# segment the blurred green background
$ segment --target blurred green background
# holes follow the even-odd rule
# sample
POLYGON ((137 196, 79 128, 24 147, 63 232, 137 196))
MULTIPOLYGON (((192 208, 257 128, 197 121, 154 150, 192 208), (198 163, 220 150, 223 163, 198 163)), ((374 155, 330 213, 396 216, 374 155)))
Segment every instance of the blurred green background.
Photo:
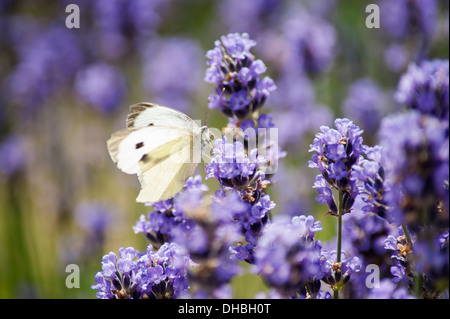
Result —
MULTIPOLYGON (((324 106, 333 117, 344 117, 342 106, 351 83, 360 78, 369 77, 378 83, 392 105, 392 93, 407 64, 394 71, 386 66, 383 53, 392 42, 385 29, 369 29, 365 27, 366 5, 377 1, 270 1, 277 4, 272 11, 265 12, 257 5, 263 1, 247 1, 259 23, 250 30, 241 30, 245 24, 234 23, 233 17, 244 23, 247 18, 239 1, 182 0, 156 1, 154 18, 150 14, 142 24, 150 29, 147 34, 130 23, 118 31, 108 30, 116 19, 105 1, 14 1, 0 0, 0 86, 0 142, 4 145, 11 137, 13 146, 3 148, 0 155, 18 165, 0 170, 0 298, 95 298, 95 292, 91 288, 103 255, 129 245, 144 251, 147 245, 144 237, 134 233, 132 228, 141 214, 146 214, 150 208, 135 202, 139 187, 138 178, 120 172, 110 159, 106 147, 106 141, 112 133, 124 127, 129 105, 142 101, 152 101, 178 107, 170 90, 181 90, 183 96, 174 98, 187 106, 181 109, 194 119, 208 120, 208 126, 222 128, 228 121, 218 110, 208 111, 208 95, 214 92, 214 86, 203 81, 206 64, 205 52, 214 47, 214 41, 224 34, 246 31, 259 42, 252 52, 266 63, 269 74, 282 91, 284 86, 276 81, 283 73, 279 53, 285 53, 289 46, 283 46, 284 24, 293 3, 301 4, 301 8, 332 26, 336 33, 332 65, 324 72, 308 76, 317 104, 324 106), (82 68, 104 62, 121 72, 126 93, 111 97, 113 104, 98 108, 76 88, 82 68), (177 61, 187 57, 181 52, 179 58, 164 60, 167 39, 188 39, 193 46, 194 57, 183 62, 196 68, 183 70, 177 61), (69 2, 78 4, 81 11, 81 29, 67 29, 64 24, 67 14, 64 9, 69 2), (80 288, 68 289, 65 284, 67 264, 77 264, 80 268, 80 288), (53 36, 43 42, 39 38, 53 28, 62 30, 63 38, 73 37, 81 53, 53 36), (180 87, 158 88, 166 72, 179 72, 180 87), (119 39, 112 37, 103 44, 101 40, 115 32, 121 33, 119 39), (168 65, 158 68, 151 61, 158 58, 168 65), (49 49, 55 57, 35 58, 49 49), (39 70, 39 63, 33 60, 47 62, 44 70, 39 70), (72 56, 81 55, 80 61, 71 63, 72 56), (109 12, 112 16, 109 23, 104 15, 109 12), (56 64, 59 55, 65 55, 63 60, 56 64), (116 47, 107 47, 117 39, 116 47)), ((315 191, 311 188, 316 172, 308 168, 308 147, 320 125, 330 125, 329 121, 320 124, 320 119, 315 129, 308 129, 293 143, 287 143, 284 148, 288 152, 281 164, 288 172, 298 172, 291 176, 290 184, 275 175, 270 193, 277 205, 273 215, 286 213, 287 208, 314 215, 323 222, 324 231, 317 235, 325 241, 334 237, 335 219, 324 215, 326 209, 314 201, 315 191), (297 195, 302 201, 289 203, 297 195)), ((439 1, 438 28, 426 55, 448 59, 448 1, 439 1)), ((235 298, 253 298, 257 292, 265 289, 264 283, 255 275, 247 272, 232 281, 235 298)), ((266 113, 288 112, 288 108, 269 98, 264 109, 266 113)), ((376 142, 375 131, 366 130, 364 138, 368 144, 376 142)), ((215 181, 206 180, 211 193, 219 187, 215 181)), ((106 88, 105 97, 120 88, 106 88)), ((133 13, 120 12, 133 22, 133 13)), ((204 175, 203 166, 198 166, 197 173, 204 175)), ((98 82, 94 81, 90 85, 95 92, 98 82)), ((303 87, 299 83, 294 89, 301 91, 303 87)), ((408 51, 409 42, 402 42, 408 51)))

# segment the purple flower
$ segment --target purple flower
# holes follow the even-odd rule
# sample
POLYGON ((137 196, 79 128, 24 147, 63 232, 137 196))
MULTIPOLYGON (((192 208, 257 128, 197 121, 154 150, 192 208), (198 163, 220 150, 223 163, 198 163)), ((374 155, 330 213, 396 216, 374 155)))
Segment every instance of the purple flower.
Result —
POLYGON ((221 2, 218 9, 220 12, 219 16, 223 19, 229 29, 236 30, 240 32, 248 32, 252 34, 256 34, 268 26, 270 21, 274 18, 277 18, 283 3, 283 0, 249 0, 245 1, 233 0, 226 0, 221 2))
POLYGON ((390 269, 391 273, 393 276, 393 277, 392 281, 397 283, 401 281, 405 280, 406 276, 405 268, 400 265, 395 265, 397 266, 392 266, 390 269))
POLYGON ((108 226, 112 221, 112 208, 105 204, 98 202, 82 202, 76 207, 75 214, 75 220, 79 226, 92 233, 93 234, 99 234, 103 233, 108 226))
POLYGON ((397 246, 397 238, 391 235, 389 235, 384 242, 384 249, 388 250, 397 251, 398 247, 397 246))
POLYGON ((252 40, 247 33, 240 34, 238 33, 232 33, 221 37, 222 44, 229 54, 233 58, 237 60, 242 60, 246 58, 251 58, 250 49, 256 45, 256 41, 252 40))
POLYGON ((228 103, 228 107, 234 111, 238 111, 244 109, 251 101, 246 90, 242 90, 231 94, 228 103))
POLYGON ((176 195, 173 199, 165 200, 151 204, 154 210, 148 213, 147 219, 143 214, 133 227, 134 233, 142 233, 151 243, 157 247, 166 242, 172 241, 175 236, 180 233, 189 232, 194 228, 195 223, 190 217, 186 215, 186 210, 194 209, 203 203, 203 193, 208 190, 207 186, 203 184, 199 174, 188 179, 185 184, 184 190, 176 195))
POLYGON ((4 174, 9 176, 23 169, 27 162, 28 154, 28 147, 24 137, 17 135, 11 135, 0 141, 0 174, 4 174))
POLYGON ((117 59, 123 57, 135 43, 139 45, 143 39, 154 35, 156 28, 159 26, 162 19, 161 14, 167 6, 167 1, 155 0, 132 0, 128 1, 114 0, 100 0, 93 3, 93 19, 95 23, 96 38, 100 53, 108 59, 117 59))
POLYGON ((112 252, 102 258, 102 271, 98 272, 95 276, 96 285, 91 288, 97 290, 97 297, 105 299, 165 299, 176 298, 188 294, 188 290, 189 286, 187 278, 187 270, 191 263, 189 258, 181 248, 172 242, 171 244, 165 243, 158 251, 154 251, 150 244, 145 254, 138 254, 133 247, 124 248, 120 248, 119 253, 119 257, 112 252))
POLYGON ((380 287, 371 289, 368 299, 410 299, 415 298, 409 295, 407 289, 404 287, 398 286, 388 279, 384 279, 380 281, 380 287))
POLYGON ((6 80, 7 94, 12 100, 31 108, 39 107, 49 98, 54 94, 63 88, 68 86, 76 72, 82 66, 83 57, 80 46, 79 40, 75 34, 65 27, 56 27, 52 26, 39 32, 34 32, 29 36, 24 36, 21 34, 16 46, 18 61, 17 65, 6 80), (32 46, 33 50, 28 49, 32 46))
POLYGON ((353 166, 357 165, 361 154, 364 150, 362 143, 362 130, 351 121, 347 119, 335 119, 335 130, 325 126, 320 127, 321 133, 316 134, 313 144, 310 145, 310 152, 315 152, 309 162, 309 167, 319 169, 323 178, 316 178, 316 182, 313 187, 318 189, 321 195, 317 198, 320 202, 327 203, 329 207, 329 212, 333 214, 336 209, 332 195, 329 188, 333 187, 343 192, 344 210, 342 214, 349 212, 360 190, 357 184, 358 180, 352 173, 353 166), (330 185, 325 186, 324 181, 330 185))
POLYGON ((382 157, 382 148, 378 145, 374 147, 365 147, 364 152, 367 158, 361 157, 358 165, 354 165, 352 174, 354 178, 359 180, 362 184, 360 197, 367 204, 361 208, 365 212, 372 212, 383 218, 384 218, 390 222, 394 222, 388 211, 389 209, 385 195, 390 190, 387 182, 385 182, 385 174, 383 166, 381 165, 382 157))
POLYGON ((347 117, 353 119, 363 127, 366 131, 371 132, 376 131, 382 117, 386 114, 387 108, 387 101, 381 89, 369 78, 364 78, 352 83, 349 88, 347 96, 343 104, 343 110, 347 117))
POLYGON ((380 10, 381 22, 386 28, 388 35, 396 40, 404 41, 407 38, 413 36, 420 36, 430 38, 437 26, 437 1, 433 0, 416 0, 412 1, 404 0, 396 0, 392 1, 388 0, 383 0, 380 6, 380 10))
POLYGON ((361 268, 361 262, 359 258, 355 256, 350 258, 346 256, 345 252, 342 251, 341 262, 337 262, 337 252, 333 250, 331 251, 324 249, 322 249, 320 253, 320 273, 324 282, 333 288, 337 285, 343 285, 347 284, 350 280, 351 276, 355 273, 360 272, 361 268))
POLYGON ((234 222, 233 215, 238 214, 238 210, 245 209, 246 207, 237 196, 215 196, 211 204, 207 204, 206 202, 198 203, 196 207, 191 206, 183 207, 185 214, 191 218, 196 224, 186 232, 176 228, 173 233, 173 240, 186 249, 195 263, 195 266, 189 269, 189 274, 191 283, 195 298, 202 298, 214 296, 227 296, 218 291, 224 292, 232 278, 240 272, 240 268, 235 258, 231 258, 232 254, 229 247, 235 244, 241 236, 239 230, 237 223, 234 222))
POLYGON ((226 137, 215 140, 213 151, 212 150, 213 156, 206 168, 207 178, 215 178, 220 180, 226 187, 235 187, 239 189, 243 189, 254 182, 258 179, 263 179, 264 175, 258 168, 259 165, 264 163, 265 159, 261 156, 257 156, 257 149, 251 150, 248 155, 245 153, 243 144, 241 142, 237 141, 233 143, 228 143, 226 137))
POLYGON ((127 89, 125 79, 120 70, 112 66, 102 62, 88 66, 77 73, 75 84, 75 89, 78 95, 86 102, 90 104, 99 111, 106 113, 112 113, 120 107, 125 97, 127 89))
POLYGON ((250 49, 257 44, 250 38, 248 34, 231 33, 226 36, 222 36, 220 41, 215 41, 215 48, 208 51, 206 55, 208 68, 205 75, 205 82, 216 84, 216 94, 210 95, 209 100, 209 107, 219 109, 228 117, 242 121, 250 117, 251 113, 255 112, 263 106, 267 98, 276 87, 273 81, 268 77, 261 78, 260 76, 266 71, 266 67, 262 61, 257 59, 250 53, 250 49))
POLYGON ((336 31, 334 27, 318 16, 310 14, 302 9, 298 10, 294 9, 295 14, 288 18, 283 27, 283 31, 286 39, 287 45, 286 51, 287 55, 283 66, 286 72, 297 72, 301 74, 313 74, 325 72, 329 70, 333 62, 336 50, 335 49, 337 38, 336 31))
POLYGON ((398 223, 408 220, 408 225, 415 231, 424 224, 433 225, 441 223, 438 211, 438 205, 440 201, 448 202, 448 190, 445 190, 445 184, 449 177, 449 165, 448 136, 447 130, 448 124, 430 116, 423 116, 415 110, 388 117, 383 119, 379 132, 380 144, 383 148, 383 166, 385 170, 386 180, 389 184, 389 191, 385 194, 384 198, 391 209, 389 213, 394 220, 398 223))
POLYGON ((449 60, 435 60, 431 61, 423 61, 420 65, 410 64, 407 71, 400 79, 395 97, 398 102, 406 105, 410 108, 417 110, 421 113, 432 115, 447 122, 449 121, 449 60))
POLYGON ((300 216, 294 218, 291 222, 284 220, 277 221, 270 224, 266 227, 258 244, 258 248, 255 252, 255 256, 254 271, 263 276, 266 281, 282 295, 286 297, 291 297, 297 294, 306 294, 307 286, 309 285, 318 286, 318 289, 309 290, 308 293, 315 296, 320 291, 319 260, 319 254, 321 246, 319 241, 315 241, 313 232, 321 230, 320 224, 314 222, 313 216, 300 216))
POLYGON ((200 89, 198 84, 201 80, 202 65, 200 45, 194 41, 187 38, 173 37, 174 38, 151 39, 144 48, 142 53, 143 67, 143 87, 156 103, 170 106, 182 111, 187 112, 190 106, 190 98, 200 89))
POLYGON ((275 124, 273 123, 273 119, 272 115, 268 114, 261 114, 258 119, 257 122, 258 127, 263 128, 270 128, 275 127, 275 124))

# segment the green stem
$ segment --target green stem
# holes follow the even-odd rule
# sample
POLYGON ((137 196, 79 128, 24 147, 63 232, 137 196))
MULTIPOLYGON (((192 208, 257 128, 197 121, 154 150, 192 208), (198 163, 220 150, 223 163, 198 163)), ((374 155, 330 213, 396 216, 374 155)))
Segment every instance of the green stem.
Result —
MULTIPOLYGON (((342 225, 343 205, 343 197, 344 193, 343 191, 339 191, 338 206, 338 220, 337 241, 337 251, 336 262, 339 263, 341 262, 342 246, 342 225)), ((334 289, 334 299, 339 299, 339 293, 338 289, 334 289)))
POLYGON ((405 224, 403 224, 402 227, 402 229, 404 233, 407 240, 407 241, 411 246, 412 248, 412 243, 410 235, 408 230, 405 224))

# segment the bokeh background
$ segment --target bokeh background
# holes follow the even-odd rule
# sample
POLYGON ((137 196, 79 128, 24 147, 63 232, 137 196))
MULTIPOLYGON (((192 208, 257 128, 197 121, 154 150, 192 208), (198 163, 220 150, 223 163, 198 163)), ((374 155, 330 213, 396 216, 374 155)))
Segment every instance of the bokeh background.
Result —
MULTIPOLYGON (((335 220, 324 215, 326 208, 315 203, 314 171, 308 167, 309 145, 321 125, 331 125, 335 117, 349 117, 364 129, 365 144, 372 145, 377 142, 376 133, 381 118, 402 108, 393 97, 398 81, 410 62, 449 56, 448 1, 390 0, 381 1, 327 0, 292 1, 288 0, 83 0, 0 0, 0 298, 96 298, 91 287, 103 255, 129 245, 144 251, 147 244, 142 236, 134 234, 132 227, 150 208, 135 202, 139 187, 138 177, 125 174, 118 170, 109 157, 106 146, 110 134, 124 127, 129 105, 142 101, 151 101, 178 109, 214 127, 223 128, 228 120, 216 110, 208 111, 208 96, 215 88, 203 80, 206 67, 206 52, 220 36, 232 32, 247 32, 258 42, 252 52, 267 65, 267 74, 273 78, 278 88, 270 97, 263 111, 272 114, 279 129, 280 142, 287 155, 281 162, 269 192, 277 205, 273 214, 312 214, 323 222, 325 230, 318 235, 325 241, 334 236, 335 220), (365 6, 375 2, 381 7, 381 29, 367 29, 365 6), (79 29, 66 29, 66 6, 71 3, 79 5, 81 21, 79 29), (77 264, 80 268, 80 289, 67 289, 65 283, 67 264, 77 264)), ((255 275, 244 273, 233 281, 234 297, 251 298, 265 286, 255 275)), ((213 181, 207 180, 211 192, 219 187, 213 181)), ((198 166, 197 173, 204 175, 204 167, 198 166)))

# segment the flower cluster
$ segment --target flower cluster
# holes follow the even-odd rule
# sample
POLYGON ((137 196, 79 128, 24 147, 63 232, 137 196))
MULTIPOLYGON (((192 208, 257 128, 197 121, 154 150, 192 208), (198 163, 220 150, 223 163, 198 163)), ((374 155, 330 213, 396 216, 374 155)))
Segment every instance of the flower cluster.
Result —
MULTIPOLYGON (((221 110, 228 118, 228 125, 222 130, 223 136, 210 143, 211 155, 205 169, 206 178, 218 180, 220 187, 211 197, 206 194, 207 189, 199 175, 189 179, 181 192, 171 199, 152 204, 153 210, 147 216, 142 216, 133 228, 136 233, 143 233, 151 244, 146 254, 139 254, 132 248, 120 248, 119 257, 112 253, 104 257, 101 271, 96 276, 98 296, 104 298, 230 298, 232 294, 230 281, 242 271, 239 260, 250 264, 252 272, 260 276, 269 287, 268 297, 314 299, 347 297, 354 298, 411 298, 411 291, 416 289, 416 296, 431 298, 440 296, 440 285, 448 276, 448 124, 444 122, 448 115, 448 84, 442 76, 448 73, 448 64, 435 62, 432 67, 422 64, 423 82, 417 74, 408 74, 403 77, 396 96, 412 110, 364 124, 372 130, 379 126, 379 144, 372 147, 363 144, 363 130, 347 118, 336 118, 333 127, 322 125, 309 149, 313 154, 308 166, 320 170, 313 187, 318 191, 317 201, 327 205, 329 215, 337 217, 337 237, 324 244, 316 238, 316 233, 323 230, 321 223, 312 216, 298 214, 294 217, 278 216, 271 220, 271 213, 276 206, 266 191, 274 172, 267 173, 266 169, 283 155, 276 143, 269 143, 264 154, 252 142, 267 139, 260 132, 275 127, 272 115, 259 112, 275 86, 270 78, 260 78, 266 70, 264 63, 249 52, 256 43, 246 34, 233 33, 222 37, 207 54, 208 64, 205 81, 216 85, 215 93, 209 97, 209 107, 221 110), (369 290, 362 269, 371 264, 379 266, 380 274, 393 277, 392 281, 383 280, 384 294, 369 290)), ((381 93, 372 82, 360 82, 351 90, 364 92, 364 88, 374 96, 370 113, 383 112, 379 104, 381 93)), ((306 74, 320 72, 330 65, 331 56, 324 61, 303 61, 306 74)), ((354 105, 358 98, 350 97, 345 104, 354 105)), ((308 42, 304 41, 303 49, 307 50, 308 42)), ((421 73, 411 67, 410 73, 421 73)))
POLYGON ((343 104, 343 110, 347 117, 353 119, 356 123, 362 127, 364 127, 367 132, 375 132, 378 127, 382 117, 386 114, 388 110, 386 97, 384 95, 382 90, 374 81, 369 78, 365 78, 358 80, 350 85, 347 96, 343 104))
POLYGON ((175 199, 175 208, 182 207, 187 217, 195 222, 194 226, 186 232, 179 228, 175 230, 173 240, 185 248, 195 263, 193 267, 189 267, 189 279, 194 292, 193 298, 205 298, 209 297, 220 298, 231 298, 229 283, 233 277, 241 272, 236 259, 232 258, 230 247, 236 243, 241 236, 237 225, 231 216, 242 213, 247 208, 237 196, 223 196, 219 195, 212 197, 213 203, 208 203, 191 192, 183 193, 175 199))
POLYGON ((389 221, 392 221, 391 217, 388 213, 389 208, 386 202, 385 195, 389 190, 387 183, 385 181, 385 174, 383 166, 381 165, 382 153, 382 149, 379 145, 372 147, 365 146, 364 153, 367 158, 360 158, 359 164, 353 167, 355 177, 359 180, 362 185, 360 195, 365 204, 361 209, 365 212, 372 212, 389 221))
POLYGON ((424 61, 418 65, 413 63, 409 65, 407 72, 401 78, 396 93, 396 100, 400 103, 405 104, 410 108, 418 111, 423 114, 428 114, 441 119, 448 124, 449 118, 449 60, 434 60, 432 61, 424 61))
POLYGON ((310 14, 302 10, 298 12, 294 9, 295 15, 284 23, 284 32, 286 36, 286 40, 288 44, 288 56, 283 67, 289 68, 301 74, 307 74, 312 75, 325 72, 330 68, 334 60, 336 50, 335 49, 337 38, 335 28, 319 16, 310 14))
POLYGON ((385 52, 385 59, 388 65, 393 71, 397 72, 401 70, 405 67, 409 60, 416 61, 420 61, 427 57, 429 48, 438 28, 438 1, 434 0, 415 0, 411 1, 405 0, 397 0, 393 1, 387 0, 383 0, 380 4, 380 15, 387 32, 385 33, 390 43, 385 52))
POLYGON ((343 211, 341 215, 349 213, 357 196, 360 191, 357 184, 358 180, 353 176, 352 171, 353 167, 358 164, 361 154, 364 150, 362 142, 363 140, 361 135, 363 131, 351 121, 347 119, 337 119, 335 122, 336 130, 323 125, 320 129, 322 132, 317 134, 313 142, 310 146, 310 152, 315 152, 309 162, 309 167, 318 169, 322 173, 316 177, 314 187, 318 189, 320 196, 316 199, 322 203, 327 203, 331 215, 338 215, 338 207, 332 193, 332 188, 339 190, 342 195, 342 207, 343 211))
MULTIPOLYGON (((188 231, 194 226, 194 222, 184 213, 183 207, 179 205, 175 206, 174 202, 184 194, 180 193, 173 198, 166 200, 154 203, 151 205, 154 210, 149 212, 147 216, 141 215, 140 218, 133 227, 134 233, 142 233, 153 246, 158 247, 167 242, 172 242, 174 232, 179 231, 188 231)), ((200 174, 188 179, 183 190, 191 195, 193 195, 193 199, 203 196, 202 193, 208 190, 207 186, 202 183, 200 174)))
POLYGON ((116 110, 121 105, 126 93, 126 88, 125 79, 122 73, 116 68, 106 63, 100 63, 96 64, 90 65, 83 69, 78 71, 75 82, 75 88, 79 96, 85 101, 104 113, 111 113, 116 110))
POLYGON ((304 297, 315 298, 319 294, 321 285, 320 281, 321 277, 320 273, 321 265, 320 259, 321 241, 314 239, 315 233, 323 229, 321 225, 320 221, 315 221, 313 216, 307 216, 301 215, 293 218, 289 221, 285 220, 276 221, 267 226, 259 242, 258 249, 255 254, 254 271, 263 277, 265 281, 283 297, 304 297))
POLYGON ((339 262, 337 256, 337 251, 333 250, 330 251, 323 248, 320 253, 320 271, 323 281, 336 291, 336 290, 340 290, 343 286, 349 282, 352 274, 359 272, 361 269, 361 263, 358 257, 346 257, 345 253, 341 252, 341 257, 339 262))
POLYGON ((210 95, 210 106, 222 110, 229 118, 228 127, 224 129, 225 137, 215 140, 211 160, 206 167, 207 178, 214 178, 218 180, 222 189, 220 196, 232 195, 239 198, 246 209, 232 214, 232 218, 239 227, 241 233, 245 239, 246 243, 239 241, 237 246, 231 248, 234 259, 244 260, 249 263, 254 263, 254 254, 258 241, 269 218, 269 213, 275 206, 269 195, 265 193, 265 189, 269 182, 266 178, 266 172, 273 173, 270 168, 276 166, 278 160, 283 154, 271 137, 264 133, 275 126, 271 114, 259 114, 259 110, 264 104, 268 96, 276 87, 270 77, 258 78, 266 69, 263 62, 257 59, 250 53, 250 49, 257 43, 245 33, 241 35, 236 33, 221 37, 221 41, 215 41, 215 48, 207 53, 209 67, 206 73, 205 81, 216 84, 216 95, 210 95), (255 140, 259 145, 254 145, 255 140), (264 154, 259 153, 263 150, 264 154))
POLYGON ((389 208, 391 219, 401 226, 397 235, 389 235, 385 241, 385 249, 391 252, 393 263, 390 269, 394 282, 405 283, 418 297, 435 298, 441 296, 443 283, 448 281, 448 246, 445 239, 449 224, 449 192, 448 188, 449 172, 449 149, 448 118, 449 114, 448 93, 448 61, 434 60, 410 65, 406 73, 401 77, 396 94, 397 101, 403 103, 409 108, 405 111, 388 117, 382 120, 379 133, 380 143, 384 149, 383 164, 385 171, 385 179, 389 186, 384 199, 389 208))
POLYGON ((385 195, 388 205, 392 208, 390 214, 398 224, 407 223, 408 227, 412 227, 416 230, 424 225, 440 225, 445 228, 448 224, 448 213, 440 213, 448 203, 448 189, 444 188, 449 178, 449 159, 448 136, 446 124, 433 117, 423 116, 416 111, 410 111, 406 113, 397 114, 383 119, 379 133, 381 145, 384 149, 384 166, 391 190, 385 195))
POLYGON ((95 276, 96 285, 91 287, 97 291, 97 297, 104 299, 173 299, 188 294, 189 284, 187 278, 187 270, 191 263, 190 259, 180 247, 173 243, 165 243, 158 251, 154 251, 152 246, 149 245, 146 253, 139 253, 132 247, 124 248, 120 248, 118 257, 113 251, 103 257, 102 262, 102 271, 98 272, 95 276))
POLYGON ((257 149, 250 150, 250 157, 244 151, 244 147, 241 142, 227 143, 226 138, 216 140, 211 162, 206 166, 207 178, 214 178, 218 179, 224 189, 221 195, 225 196, 225 190, 229 190, 232 195, 239 198, 246 209, 232 213, 232 217, 240 226, 241 232, 245 237, 247 244, 240 242, 238 246, 233 249, 236 259, 243 260, 252 263, 254 258, 253 253, 264 226, 268 222, 269 212, 276 206, 271 200, 269 195, 264 193, 264 190, 269 181, 264 179, 265 175, 262 171, 257 168, 266 160, 257 155, 257 149))
POLYGON ((368 275, 367 270, 376 265, 379 272, 380 278, 387 278, 391 276, 389 265, 390 263, 390 255, 384 248, 384 241, 387 236, 394 234, 397 230, 396 226, 390 223, 385 219, 375 214, 364 212, 364 208, 367 204, 361 195, 355 203, 353 212, 343 217, 342 245, 347 255, 358 257, 363 271, 353 274, 352 279, 346 284, 346 297, 351 299, 356 298, 356 299, 371 298, 372 290, 367 284, 368 275))
POLYGON ((209 107, 219 109, 227 116, 241 120, 246 119, 265 104, 267 98, 276 87, 272 79, 267 76, 261 79, 260 77, 267 69, 265 65, 261 60, 257 59, 250 53, 250 49, 257 44, 245 33, 241 34, 236 33, 221 37, 221 41, 216 41, 214 49, 208 51, 207 54, 209 68, 206 72, 205 81, 216 85, 216 94, 210 95, 209 100, 209 107))
POLYGON ((142 72, 143 80, 143 86, 146 92, 151 95, 153 101, 158 104, 170 106, 186 113, 189 113, 190 99, 194 92, 198 91, 198 84, 202 77, 203 54, 198 43, 190 39, 179 37, 164 39, 152 39, 142 51, 143 68, 142 72))

